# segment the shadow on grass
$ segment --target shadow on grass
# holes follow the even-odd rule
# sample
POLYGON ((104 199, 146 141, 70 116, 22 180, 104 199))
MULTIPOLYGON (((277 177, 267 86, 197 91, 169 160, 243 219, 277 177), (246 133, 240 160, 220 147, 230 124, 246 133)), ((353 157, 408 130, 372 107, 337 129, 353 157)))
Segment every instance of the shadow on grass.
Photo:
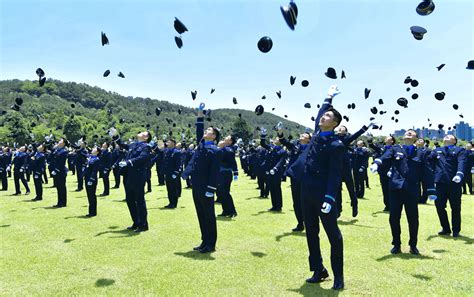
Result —
POLYGON ((196 260, 215 260, 215 258, 209 253, 205 253, 203 254, 197 251, 189 251, 187 252, 175 252, 174 254, 178 256, 180 256, 191 259, 196 260))
POLYGON ((373 212, 372 215, 374 217, 378 217, 378 214, 387 214, 388 216, 389 212, 387 211, 375 211, 377 212, 373 212))
POLYGON ((245 198, 245 200, 249 200, 258 199, 258 200, 263 199, 269 199, 267 198, 263 198, 259 196, 254 196, 256 197, 251 197, 245 198))
POLYGON ((65 238, 64 243, 69 243, 75 240, 76 239, 66 239, 65 238))
POLYGON ((5 225, 0 225, 0 228, 4 228, 12 226, 8 224, 7 224, 5 225))
POLYGON ((117 229, 120 227, 118 226, 109 226, 108 229, 113 230, 117 229))
POLYGON ((251 252, 252 256, 260 258, 262 258, 266 256, 267 256, 267 254, 262 252, 251 252))
POLYGON ((338 296, 340 292, 335 290, 329 289, 325 289, 320 286, 320 283, 312 284, 307 283, 305 282, 300 288, 296 289, 287 289, 287 291, 289 291, 297 293, 303 296, 338 296))
POLYGON ((85 215, 81 215, 79 216, 69 216, 64 218, 65 220, 72 219, 87 219, 92 218, 85 215))
POLYGON ((444 253, 449 251, 442 249, 441 249, 437 249, 432 251, 435 253, 444 253))
POLYGON ((466 245, 467 244, 473 244, 474 240, 474 238, 466 237, 468 236, 459 235, 458 237, 454 237, 447 235, 431 235, 427 237, 427 241, 429 241, 435 238, 446 239, 448 239, 456 241, 464 241, 466 245))
POLYGON ((337 222, 339 226, 340 225, 354 225, 357 221, 358 223, 358 219, 353 219, 349 221, 342 221, 342 220, 337 222))
POLYGON ((114 202, 122 202, 123 203, 127 201, 124 199, 122 200, 111 200, 114 202))
MULTIPOLYGON (((98 237, 107 234, 112 234, 122 235, 120 236, 111 236, 108 238, 117 238, 132 237, 136 236, 140 234, 140 232, 135 232, 132 230, 122 229, 124 230, 110 231, 111 230, 100 232, 95 235, 95 237, 98 237)), ((110 229, 110 227, 108 228, 110 229)))
POLYGON ((102 279, 98 279, 95 283, 95 287, 104 287, 112 285, 115 283, 115 280, 111 279, 107 279, 101 278, 102 279))
POLYGON ((275 238, 275 240, 279 242, 282 238, 286 237, 293 236, 301 237, 306 236, 304 232, 286 232, 280 235, 277 235, 275 238))
POLYGON ((419 274, 412 274, 413 277, 424 281, 429 281, 433 278, 432 277, 419 274))
POLYGON ((375 260, 379 262, 395 258, 398 258, 406 260, 417 260, 415 259, 423 260, 434 260, 435 258, 433 257, 420 254, 421 255, 415 255, 408 253, 401 253, 397 254, 392 254, 386 255, 375 260))
POLYGON ((254 214, 251 215, 254 216, 258 216, 264 214, 272 214, 281 215, 286 213, 282 211, 259 211, 258 213, 254 214))

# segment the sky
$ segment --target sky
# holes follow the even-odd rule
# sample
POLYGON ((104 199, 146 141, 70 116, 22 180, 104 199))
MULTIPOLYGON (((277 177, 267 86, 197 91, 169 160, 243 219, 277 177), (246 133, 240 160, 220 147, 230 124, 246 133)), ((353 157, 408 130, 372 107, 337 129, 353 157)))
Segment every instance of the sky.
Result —
POLYGON ((349 122, 343 122, 352 132, 369 122, 371 106, 388 113, 374 116, 384 129, 373 134, 388 134, 396 129, 427 126, 427 118, 431 119, 433 127, 442 122, 447 127, 459 122, 461 112, 465 120, 474 126, 474 70, 466 70, 467 62, 474 59, 474 0, 435 0, 436 8, 430 16, 421 16, 416 13, 417 0, 329 0, 295 1, 298 7, 297 25, 294 32, 287 26, 280 12, 280 5, 287 5, 289 0, 216 0, 210 1, 188 0, 87 0, 0 0, 0 79, 37 79, 35 69, 41 66, 48 78, 85 83, 127 96, 147 97, 195 107, 202 101, 209 108, 238 108, 253 110, 260 104, 279 116, 288 115, 288 119, 313 128, 310 117, 317 114, 316 106, 323 101, 330 85, 337 84, 342 92, 333 101, 335 107, 349 117, 349 122), (184 45, 180 50, 175 46, 173 20, 179 18, 190 30, 182 35, 184 45), (263 35, 273 38, 273 48, 268 54, 258 51, 257 42, 263 35), (423 26, 429 31, 421 41, 415 40, 409 29, 414 25, 423 26), (331 80, 324 75, 328 67, 335 68, 339 76, 344 69, 347 79, 331 80), (406 75, 419 81, 419 86, 408 93, 404 82, 406 75), (397 106, 396 99, 404 97, 410 101, 407 109, 397 106), (101 47, 101 31, 107 34, 111 44, 101 47), (444 101, 437 101, 433 94, 443 91, 447 94, 444 101), (396 109, 401 111, 398 124, 390 119, 396 109), (371 89, 370 98, 364 99, 364 88, 371 89), (196 89, 199 97, 193 102, 190 93, 196 89), (296 75, 296 84, 290 87, 289 78, 296 75), (303 89, 301 80, 309 80, 310 86, 303 89), (356 103, 356 110, 346 109, 349 103, 356 103), (108 68, 112 74, 105 79, 102 75, 108 68), (120 70, 126 75, 125 80, 116 76, 120 70), (439 72, 435 67, 443 63, 447 65, 439 72), (306 102, 312 103, 311 110, 303 107, 306 102), (280 89, 283 96, 279 100, 275 93, 280 89), (420 94, 417 100, 410 99, 413 93, 420 94), (232 97, 238 98, 238 105, 233 105, 232 97), (452 104, 459 104, 459 110, 454 110, 452 104), (380 97, 385 105, 377 104, 380 97), (211 87, 217 90, 210 95, 211 87))

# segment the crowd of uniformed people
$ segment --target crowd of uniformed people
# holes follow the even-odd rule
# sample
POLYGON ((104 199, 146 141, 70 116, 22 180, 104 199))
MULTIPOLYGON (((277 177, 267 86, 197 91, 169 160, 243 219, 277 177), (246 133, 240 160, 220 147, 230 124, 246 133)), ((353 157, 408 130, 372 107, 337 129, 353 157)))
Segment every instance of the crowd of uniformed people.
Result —
POLYGON ((69 143, 67 139, 48 137, 45 142, 26 145, 2 146, 0 154, 0 169, 1 191, 8 191, 8 178, 14 179, 15 195, 30 194, 31 190, 29 184, 33 178, 34 202, 53 197, 43 197, 43 185, 50 184, 57 189, 57 208, 67 207, 66 177, 74 175, 77 180, 77 191, 86 191, 89 204, 88 217, 97 216, 97 184, 103 182, 103 191, 100 196, 110 196, 110 175, 113 175, 113 188, 125 187, 125 197, 132 221, 129 232, 141 232, 149 230, 145 192, 151 192, 151 170, 155 166, 158 185, 166 187, 169 203, 164 207, 176 210, 182 192, 181 179, 191 189, 201 232, 201 242, 193 249, 202 253, 210 253, 216 249, 217 233, 215 202, 221 203, 222 211, 218 216, 236 218, 239 198, 231 196, 231 184, 240 178, 236 158, 240 159, 240 168, 249 178, 257 181, 261 199, 270 198, 269 211, 280 212, 283 206, 282 182, 289 181, 296 222, 293 232, 300 232, 306 229, 310 270, 315 273, 307 281, 311 283, 320 282, 329 276, 321 256, 319 238, 320 220, 331 244, 331 264, 334 275, 334 289, 344 288, 343 267, 343 240, 337 221, 342 211, 342 185, 344 181, 354 218, 358 215, 358 200, 365 197, 365 189, 369 187, 368 170, 379 174, 381 188, 381 208, 388 213, 392 236, 392 254, 401 253, 400 218, 404 207, 408 223, 410 253, 418 256, 417 238, 419 225, 418 204, 434 201, 441 228, 439 235, 458 237, 461 230, 461 199, 463 192, 472 194, 472 175, 474 168, 474 151, 470 142, 461 148, 454 135, 446 135, 442 141, 432 143, 418 136, 415 130, 408 130, 400 142, 392 136, 387 136, 382 143, 373 142, 370 137, 367 143, 358 138, 376 124, 372 122, 350 135, 347 128, 341 125, 342 116, 332 105, 333 98, 339 92, 336 86, 331 86, 316 118, 314 131, 308 129, 296 139, 285 135, 281 122, 272 128, 277 131, 275 139, 267 139, 267 128, 260 128, 260 141, 245 143, 231 135, 221 135, 220 130, 214 127, 204 128, 204 103, 197 108, 196 141, 169 138, 158 141, 148 130, 137 134, 134 140, 124 141, 114 127, 108 131, 112 141, 93 145, 84 137, 75 143, 69 143), (448 201, 451 209, 451 222, 446 211, 448 201))

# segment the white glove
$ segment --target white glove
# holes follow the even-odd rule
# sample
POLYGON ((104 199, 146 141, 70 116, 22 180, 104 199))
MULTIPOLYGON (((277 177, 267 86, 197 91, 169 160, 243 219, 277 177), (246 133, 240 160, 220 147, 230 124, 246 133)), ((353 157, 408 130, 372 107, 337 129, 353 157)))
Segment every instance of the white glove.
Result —
POLYGON ((378 170, 378 165, 375 163, 373 163, 369 168, 372 173, 376 173, 378 170))
POLYGON ((474 174, 474 167, 472 167, 471 170, 471 174, 474 174))
POLYGON ((326 202, 324 202, 322 206, 321 212, 322 211, 323 213, 327 213, 326 214, 330 212, 332 207, 331 204, 330 204, 326 202))
POLYGON ((22 173, 24 172, 23 168, 20 168, 19 172, 22 173))
POLYGON ((429 195, 428 198, 430 201, 435 201, 437 199, 437 195, 429 195))
POLYGON ((275 127, 277 130, 281 130, 283 128, 283 124, 281 121, 279 122, 278 123, 275 127))
POLYGON ((115 134, 116 136, 118 132, 115 127, 111 127, 109 130, 108 135, 111 137, 115 136, 115 134))
POLYGON ((269 171, 266 171, 265 174, 268 175, 269 173, 269 171))
POLYGON ((172 173, 172 177, 171 175, 172 179, 176 179, 177 175, 173 174, 172 173))
POLYGON ((51 174, 54 176, 57 174, 56 171, 52 171, 51 174))
POLYGON ((333 97, 339 94, 340 92, 337 86, 338 85, 333 85, 329 88, 328 92, 328 96, 332 98, 333 97))
POLYGON ((206 192, 205 195, 207 198, 213 198, 214 197, 214 193, 210 192, 206 192))
POLYGON ((391 170, 387 172, 387 177, 389 177, 389 179, 392 175, 392 171, 391 170))
POLYGON ((267 135, 267 131, 266 128, 262 127, 261 130, 261 136, 266 136, 267 135))
POLYGON ((238 175, 234 175, 233 178, 234 181, 237 181, 238 179, 238 175))
POLYGON ((460 183, 462 179, 457 175, 453 177, 452 181, 456 183, 460 183))
POLYGON ((89 186, 92 186, 93 184, 94 183, 90 181, 86 184, 89 186))
POLYGON ((358 170, 361 174, 363 172, 363 168, 362 167, 358 170))
POLYGON ((11 169, 11 167, 9 165, 6 169, 6 171, 10 171, 11 169))
POLYGON ((126 166, 127 166, 127 162, 125 161, 120 161, 119 164, 120 167, 122 168, 126 166))
POLYGON ((272 175, 276 174, 275 173, 275 170, 273 169, 272 169, 268 172, 272 175))
POLYGON ((203 111, 205 107, 205 103, 202 102, 202 104, 201 102, 198 108, 198 110, 203 111))

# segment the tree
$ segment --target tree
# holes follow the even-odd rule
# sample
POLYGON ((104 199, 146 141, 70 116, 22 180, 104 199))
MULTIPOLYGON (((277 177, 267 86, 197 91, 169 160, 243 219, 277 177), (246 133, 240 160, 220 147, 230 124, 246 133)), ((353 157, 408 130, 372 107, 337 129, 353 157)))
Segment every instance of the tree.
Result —
POLYGON ((7 138, 22 145, 30 142, 31 140, 29 132, 27 128, 26 121, 20 113, 9 113, 6 117, 3 124, 8 128, 8 133, 7 138))
POLYGON ((245 120, 241 118, 238 118, 234 121, 233 126, 233 134, 237 139, 241 137, 244 142, 247 142, 252 139, 252 134, 250 126, 249 126, 245 120))
POLYGON ((66 122, 63 130, 64 134, 69 141, 73 143, 79 140, 83 134, 82 131, 80 122, 74 117, 70 117, 66 122))

